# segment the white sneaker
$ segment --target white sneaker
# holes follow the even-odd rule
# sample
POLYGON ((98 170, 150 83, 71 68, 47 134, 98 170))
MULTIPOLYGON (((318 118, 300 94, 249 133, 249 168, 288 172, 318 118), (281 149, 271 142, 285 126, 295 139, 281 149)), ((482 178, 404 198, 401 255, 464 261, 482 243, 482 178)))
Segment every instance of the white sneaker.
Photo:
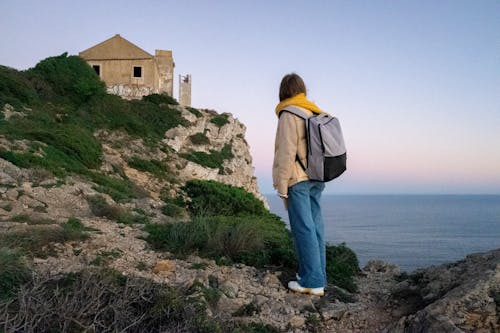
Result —
POLYGON ((324 296, 324 289, 323 287, 313 288, 305 288, 301 286, 300 285, 297 281, 290 281, 288 284, 288 288, 293 291, 295 292, 313 295, 318 296, 324 296))

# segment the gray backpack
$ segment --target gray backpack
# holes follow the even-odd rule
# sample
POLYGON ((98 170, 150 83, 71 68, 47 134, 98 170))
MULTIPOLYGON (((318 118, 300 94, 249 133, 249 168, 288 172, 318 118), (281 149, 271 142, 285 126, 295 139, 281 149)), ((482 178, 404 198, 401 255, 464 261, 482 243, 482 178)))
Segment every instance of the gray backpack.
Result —
POLYGON ((327 182, 336 178, 342 174, 346 169, 346 150, 341 128, 338 119, 326 113, 309 115, 300 108, 293 106, 288 106, 281 112, 289 112, 305 119, 307 144, 307 166, 306 168, 296 155, 296 159, 309 177, 309 179, 318 181, 327 182))

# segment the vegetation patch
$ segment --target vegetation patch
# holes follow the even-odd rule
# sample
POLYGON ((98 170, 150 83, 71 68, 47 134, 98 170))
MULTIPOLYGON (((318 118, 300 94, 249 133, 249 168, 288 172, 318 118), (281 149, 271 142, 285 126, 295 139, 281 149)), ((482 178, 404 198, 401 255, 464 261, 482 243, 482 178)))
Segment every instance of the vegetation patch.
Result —
POLYGON ((192 143, 196 145, 206 145, 210 144, 210 140, 209 139, 205 134, 200 132, 192 135, 189 138, 192 143))
POLYGON ((327 246, 326 253, 326 268, 328 279, 334 283, 334 284, 343 288, 350 292, 356 292, 358 288, 353 278, 359 273, 359 263, 356 254, 344 243, 337 246, 327 246))
POLYGON ((157 160, 151 159, 153 160, 147 160, 141 159, 137 157, 133 157, 126 162, 131 167, 141 171, 149 172, 158 178, 163 179, 167 177, 170 172, 167 166, 164 162, 157 160))
POLYGON ((210 122, 214 124, 220 128, 221 127, 230 122, 228 121, 229 115, 224 113, 222 114, 221 114, 213 116, 210 122))
POLYGON ((189 222, 170 223, 161 225, 157 224, 146 225, 146 230, 149 234, 147 240, 154 248, 171 252, 181 256, 195 253, 201 256, 229 263, 238 262, 258 267, 269 265, 279 266, 284 265, 290 266, 294 264, 293 244, 284 225, 278 218, 250 216, 244 217, 235 217, 215 216, 213 217, 198 217, 189 222))
POLYGON ((28 281, 31 276, 31 272, 26 263, 20 251, 15 249, 0 247, 0 301, 6 298, 8 298, 15 294, 20 286, 28 281))
POLYGON ((188 107, 187 110, 193 114, 198 118, 202 117, 202 113, 197 109, 192 107, 188 107))
POLYGON ((268 210, 264 207, 263 202, 259 200, 253 195, 242 188, 233 186, 210 180, 189 180, 182 188, 190 199, 187 206, 189 211, 192 216, 213 216, 217 215, 234 216, 250 215, 265 216, 269 214, 268 210))
POLYGON ((232 315, 237 317, 252 316, 256 314, 260 313, 261 310, 259 306, 253 302, 244 305, 239 309, 232 314, 232 315))
POLYGON ((142 100, 148 102, 158 105, 164 104, 173 105, 177 105, 179 104, 177 100, 171 96, 165 93, 161 94, 151 94, 143 97, 142 100))
POLYGON ((130 225, 130 224, 139 223, 143 224, 149 221, 148 217, 143 214, 137 212, 133 212, 126 209, 118 205, 112 204, 108 204, 103 196, 97 195, 95 196, 91 196, 87 198, 90 208, 92 212, 95 216, 104 217, 108 219, 113 220, 119 223, 130 225))
POLYGON ((202 152, 195 152, 180 154, 180 156, 188 160, 208 168, 219 168, 219 174, 224 174, 223 166, 223 162, 234 157, 231 144, 226 144, 221 151, 211 150, 209 154, 202 152))
POLYGON ((51 246, 55 243, 64 243, 68 241, 79 241, 87 239, 88 235, 86 231, 88 231, 78 219, 70 218, 67 222, 61 225, 53 225, 52 227, 32 229, 24 231, 4 233, 0 234, 0 243, 1 245, 11 249, 16 249, 27 255, 34 257, 45 257, 52 252, 51 246))
POLYGON ((103 266, 107 264, 114 259, 118 258, 122 256, 122 251, 118 249, 112 249, 114 250, 106 251, 100 251, 96 258, 90 262, 91 265, 98 266, 103 266))
POLYGON ((16 222, 25 223, 33 225, 42 224, 55 224, 56 222, 55 220, 46 218, 42 218, 31 216, 27 214, 17 214, 11 218, 11 221, 16 222))
POLYGON ((114 270, 99 268, 52 278, 38 278, 31 281, 15 295, 14 301, 0 302, 0 327, 10 332, 24 331, 37 332, 81 332, 85 331, 108 332, 126 331, 135 332, 198 332, 202 333, 217 332, 225 333, 234 332, 234 328, 239 324, 222 322, 215 318, 208 317, 207 312, 208 302, 198 294, 199 288, 178 289, 155 283, 149 280, 124 276, 114 270))
POLYGON ((131 199, 139 197, 142 193, 138 187, 128 179, 123 180, 123 179, 106 175, 96 172, 90 172, 86 174, 91 180, 97 184, 97 185, 94 189, 99 192, 109 194, 116 202, 125 202, 131 199))

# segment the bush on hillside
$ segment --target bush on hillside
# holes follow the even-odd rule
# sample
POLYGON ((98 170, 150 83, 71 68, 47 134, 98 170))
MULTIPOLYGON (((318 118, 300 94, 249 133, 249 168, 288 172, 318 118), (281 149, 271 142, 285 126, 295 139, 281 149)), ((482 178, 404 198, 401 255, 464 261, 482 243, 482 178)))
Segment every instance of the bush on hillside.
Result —
POLYGON ((148 102, 158 105, 164 104, 177 105, 179 104, 177 100, 173 97, 165 93, 161 93, 163 94, 152 94, 145 96, 143 96, 142 100, 148 102))
POLYGON ((0 109, 3 109, 4 105, 7 103, 13 106, 17 109, 21 108, 23 106, 28 106, 38 100, 38 94, 25 74, 14 69, 0 65, 0 109))
POLYGON ((14 294, 20 286, 29 280, 31 273, 19 250, 11 249, 12 248, 0 247, 0 300, 10 297, 14 294))
POLYGON ((328 281, 351 292, 357 291, 357 286, 353 278, 359 273, 359 263, 356 254, 344 243, 334 246, 329 245, 326 249, 326 268, 328 281))
POLYGON ((210 120, 211 122, 212 123, 219 127, 221 127, 228 123, 229 123, 228 117, 229 118, 228 114, 223 113, 223 114, 216 115, 210 120))
POLYGON ((242 188, 224 184, 214 181, 208 180, 189 180, 182 188, 191 200, 188 204, 188 209, 192 216, 214 216, 218 215, 233 216, 251 215, 264 216, 269 214, 262 201, 259 200, 253 195, 242 188))
POLYGON ((28 70, 28 74, 33 77, 33 80, 43 80, 49 84, 53 92, 57 95, 57 100, 66 101, 79 105, 87 101, 92 97, 98 95, 106 94, 105 85, 93 69, 89 66, 85 60, 77 56, 68 56, 66 52, 61 55, 47 58, 41 61, 33 68, 28 70))
POLYGON ((72 120, 84 126, 89 126, 94 129, 122 130, 134 137, 138 137, 146 140, 158 141, 163 139, 165 132, 170 129, 180 125, 187 126, 188 122, 184 119, 178 110, 171 108, 167 105, 159 105, 141 100, 128 101, 114 95, 107 95, 94 98, 86 104, 78 109, 72 120))
POLYGON ((219 168, 219 174, 224 174, 223 165, 225 160, 233 158, 234 156, 232 152, 232 144, 226 144, 221 151, 211 150, 209 154, 199 151, 192 152, 190 153, 180 154, 180 156, 188 160, 203 166, 210 168, 219 168))
POLYGON ((189 222, 180 222, 161 225, 147 225, 146 230, 149 234, 147 239, 155 248, 168 251, 180 255, 187 255, 193 253, 223 262, 236 263, 242 263, 258 267, 263 267, 268 265, 293 267, 295 258, 293 250, 293 245, 283 222, 269 214, 269 216, 254 216, 234 217, 224 216, 198 217, 189 222))

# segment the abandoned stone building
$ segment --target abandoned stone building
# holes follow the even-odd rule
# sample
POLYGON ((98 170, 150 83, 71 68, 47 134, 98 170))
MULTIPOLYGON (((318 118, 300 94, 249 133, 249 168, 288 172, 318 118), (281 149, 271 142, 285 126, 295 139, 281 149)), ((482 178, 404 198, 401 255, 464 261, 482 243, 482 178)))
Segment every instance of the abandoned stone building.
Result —
MULTIPOLYGON (((154 56, 117 34, 111 38, 100 43, 86 50, 79 53, 79 56, 86 60, 94 69, 107 86, 108 93, 115 94, 127 99, 137 99, 153 93, 166 93, 173 97, 173 76, 175 64, 173 60, 172 51, 168 50, 156 50, 154 56)), ((183 96, 181 105, 190 106, 191 102, 191 81, 189 76, 189 81, 179 85, 179 96, 183 96)))

